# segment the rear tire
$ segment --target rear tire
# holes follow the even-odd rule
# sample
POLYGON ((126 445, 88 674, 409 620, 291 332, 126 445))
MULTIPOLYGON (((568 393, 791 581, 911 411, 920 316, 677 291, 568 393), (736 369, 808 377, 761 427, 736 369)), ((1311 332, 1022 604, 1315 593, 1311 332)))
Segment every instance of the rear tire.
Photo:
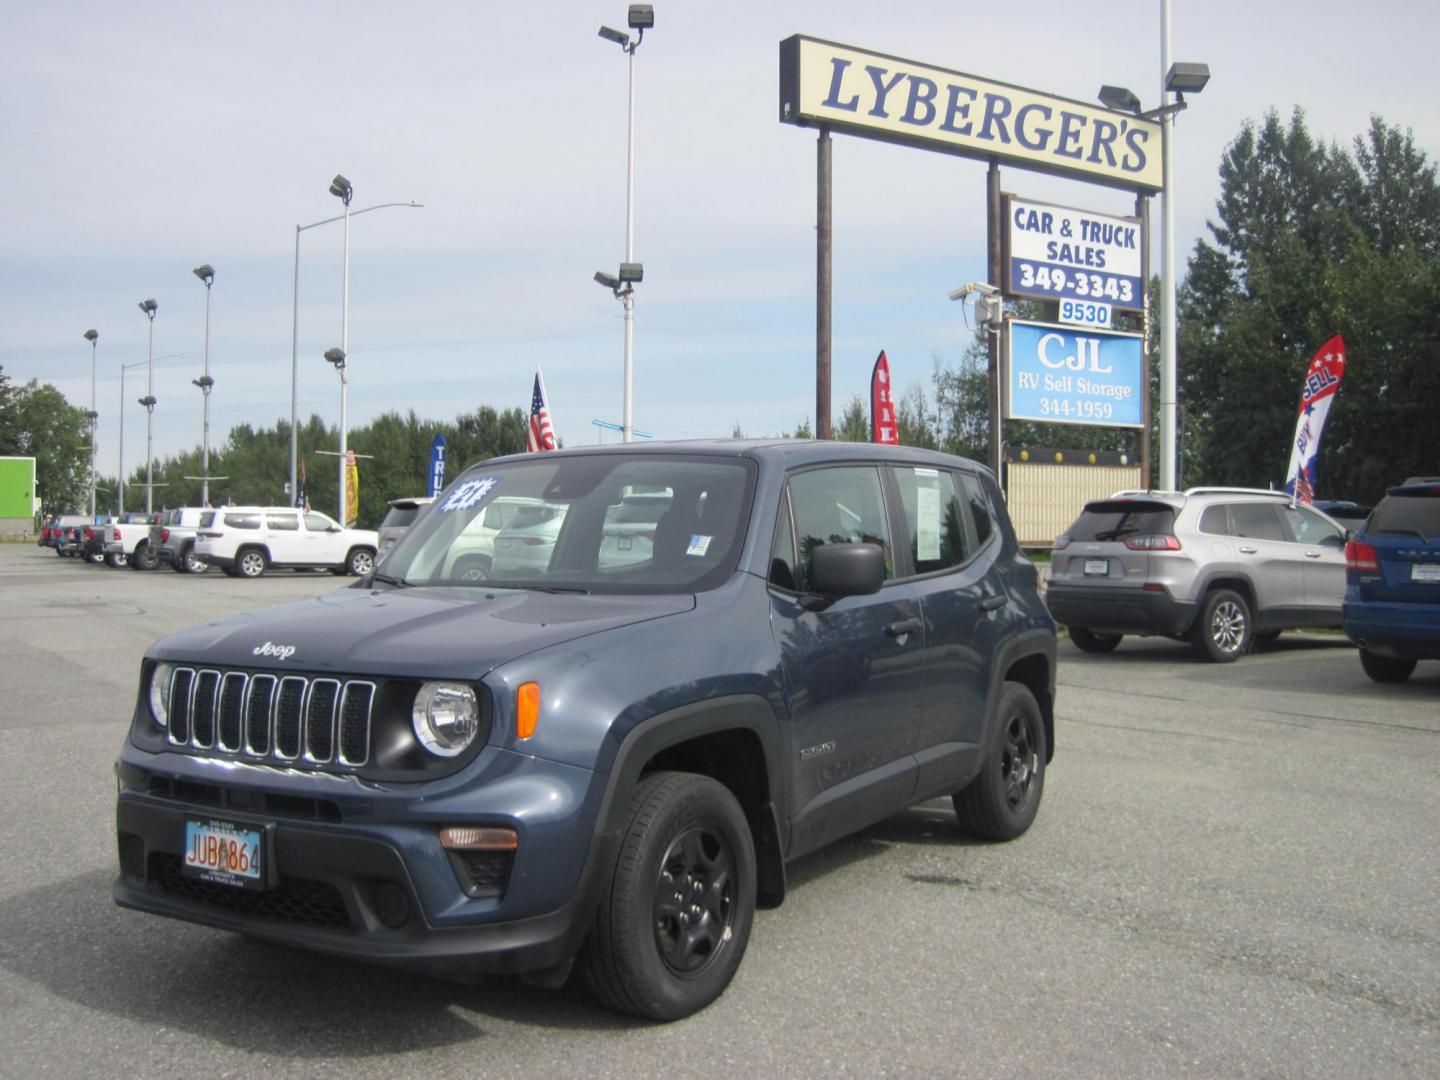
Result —
POLYGON ((1121 642, 1123 635, 1119 634, 1097 634, 1087 629, 1079 627, 1067 627, 1069 635, 1073 643, 1082 651, 1095 654, 1102 654, 1112 652, 1121 642))
POLYGON ((999 704, 999 730, 986 753, 980 772, 970 784, 951 798, 962 830, 976 837, 998 841, 1011 840, 1023 834, 1033 821, 1042 798, 1047 749, 1043 717, 1033 693, 1022 683, 1006 682, 999 704))
POLYGON ((198 558, 194 553, 194 544, 187 546, 182 550, 181 557, 177 565, 182 567, 187 574, 205 574, 210 568, 210 564, 198 558))
POLYGON ((1200 614, 1192 631, 1192 648, 1198 657, 1219 663, 1233 662, 1250 649, 1253 627, 1250 609, 1244 597, 1230 589, 1217 589, 1206 595, 1200 614))
POLYGON ((464 581, 481 581, 490 577, 491 561, 488 557, 481 555, 466 555, 457 560, 452 573, 456 579, 464 581))
POLYGON ((86 562, 95 565, 103 564, 105 556, 103 552, 90 551, 84 553, 84 558, 86 562))
POLYGON ((158 565, 158 557, 147 542, 143 542, 138 546, 130 560, 131 567, 138 571, 153 571, 158 565))
POLYGON ((346 571, 353 576, 362 577, 366 576, 373 572, 375 567, 374 553, 366 548, 355 548, 349 552, 346 563, 346 571))
POLYGON ((1359 652, 1361 665, 1365 672, 1374 682, 1390 684, 1401 683, 1407 680, 1417 664, 1416 659, 1384 657, 1362 648, 1359 652))
POLYGON ((675 1020, 693 1014, 715 1000, 729 984, 744 955, 755 909, 756 865, 752 836, 744 813, 729 789, 707 776, 662 771, 645 778, 634 791, 615 866, 606 885, 583 957, 587 979, 601 1002, 613 1009, 658 1020, 675 1020))
POLYGON ((103 557, 106 564, 113 568, 121 568, 127 566, 129 562, 128 556, 122 552, 120 553, 108 553, 103 557))
POLYGON ((237 554, 236 567, 239 574, 247 578, 258 578, 264 575, 269 566, 269 560, 265 552, 258 548, 247 548, 242 550, 237 554))

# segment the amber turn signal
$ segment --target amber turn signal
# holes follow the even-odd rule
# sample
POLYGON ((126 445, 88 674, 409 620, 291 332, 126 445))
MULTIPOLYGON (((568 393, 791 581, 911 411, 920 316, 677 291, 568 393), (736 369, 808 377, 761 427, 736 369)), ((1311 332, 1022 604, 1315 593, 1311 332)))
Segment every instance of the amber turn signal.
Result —
POLYGON ((521 685, 517 691, 517 714, 516 733, 518 739, 529 739, 534 733, 537 726, 540 707, 540 690, 538 683, 530 682, 521 685))
POLYGON ((449 849, 488 850, 515 850, 518 846, 518 836, 514 830, 506 828, 484 827, 447 827, 440 830, 440 840, 443 848, 449 849))

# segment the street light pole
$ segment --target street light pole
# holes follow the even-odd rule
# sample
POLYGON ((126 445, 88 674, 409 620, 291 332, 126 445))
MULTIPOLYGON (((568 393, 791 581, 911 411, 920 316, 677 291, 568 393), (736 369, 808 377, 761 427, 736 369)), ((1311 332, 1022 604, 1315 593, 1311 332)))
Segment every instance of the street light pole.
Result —
MULTIPOLYGON (((626 241, 624 266, 634 265, 634 189, 635 167, 634 122, 635 88, 635 54, 643 38, 644 31, 654 26, 653 6, 648 4, 631 4, 628 10, 628 26, 639 33, 632 39, 630 35, 602 26, 598 35, 620 45, 628 58, 626 215, 626 241)), ((624 307, 624 327, 623 442, 630 443, 634 437, 633 414, 633 381, 634 291, 632 287, 615 293, 624 307)))
POLYGON ((92 395, 91 408, 88 414, 90 429, 90 486, 89 513, 93 522, 96 514, 96 459, 98 424, 98 416, 96 396, 96 349, 99 335, 97 330, 89 329, 82 336, 92 344, 92 395))
POLYGON ((147 396, 141 399, 147 410, 147 448, 145 508, 147 515, 153 512, 153 416, 156 400, 153 391, 153 327, 158 305, 154 299, 148 299, 137 304, 149 321, 149 342, 147 354, 147 396))
POLYGON ((336 518, 342 526, 348 526, 347 513, 347 439, 348 417, 348 377, 347 373, 348 339, 348 279, 350 206, 353 196, 353 185, 342 175, 337 173, 330 186, 330 193, 342 199, 345 208, 342 283, 342 326, 340 358, 336 365, 341 381, 341 404, 339 438, 339 453, 338 495, 339 512, 336 518))
POLYGON ((305 225, 297 224, 295 228, 295 243, 293 268, 292 303, 292 382, 291 393, 289 483, 292 504, 298 505, 298 438, 297 432, 298 415, 298 294, 300 238, 302 232, 314 228, 380 209, 394 207, 423 208, 424 204, 411 201, 381 203, 359 210, 335 216, 305 225))
POLYGON ((206 290, 204 373, 201 379, 191 381, 203 391, 202 457, 201 470, 202 477, 201 506, 210 506, 208 486, 210 476, 209 463, 210 396, 214 383, 210 373, 210 331, 211 289, 216 273, 208 263, 194 269, 192 273, 204 283, 206 290))
MULTIPOLYGON (((1172 161, 1174 113, 1162 117, 1162 181, 1164 188, 1162 203, 1161 377, 1160 456, 1160 489, 1168 491, 1177 490, 1176 457, 1177 382, 1174 236, 1175 178, 1172 161)), ((1169 85, 1171 38, 1171 0, 1162 0, 1161 25, 1161 106, 1171 104, 1169 85)))

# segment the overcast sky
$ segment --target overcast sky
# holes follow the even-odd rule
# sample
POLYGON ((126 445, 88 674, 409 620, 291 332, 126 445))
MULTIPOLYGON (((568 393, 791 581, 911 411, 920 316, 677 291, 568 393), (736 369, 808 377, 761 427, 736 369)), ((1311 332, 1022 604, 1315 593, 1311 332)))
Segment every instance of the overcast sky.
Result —
MULTIPOLYGON (((354 207, 417 200, 424 209, 381 209, 351 221, 351 426, 394 408, 445 421, 478 405, 526 406, 536 364, 543 366, 558 434, 569 445, 596 441, 592 418, 619 422, 622 410, 622 307, 591 278, 624 256, 626 62, 620 47, 597 37, 598 25, 625 26, 626 3, 192 3, 15 4, 0 38, 0 363, 12 380, 50 380, 76 405, 90 405, 89 327, 98 330, 99 467, 113 473, 119 446, 120 365, 138 363, 125 383, 127 470, 144 461, 146 324, 137 302, 156 299, 155 346, 155 375, 157 456, 200 444, 205 294, 191 267, 212 263, 212 443, 241 421, 265 426, 289 415, 294 229, 342 210, 326 188, 337 171, 354 183, 354 207)), ((660 2, 637 57, 636 256, 646 267, 636 306, 635 426, 663 438, 776 434, 814 416, 815 132, 777 122, 778 41, 797 32, 1088 102, 1103 82, 1131 87, 1148 108, 1160 98, 1160 0, 963 5, 950 2, 660 2)), ((1176 124, 1177 246, 1186 254, 1214 211, 1219 157, 1246 120, 1302 106, 1315 137, 1349 143, 1375 113, 1412 132, 1430 158, 1440 157, 1440 101, 1431 67, 1440 9, 1430 2, 1382 0, 1362 8, 1326 0, 1173 0, 1173 59, 1208 62, 1213 80, 1176 124)), ((837 135, 834 142, 834 415, 865 389, 875 353, 886 348, 898 389, 928 383, 935 355, 954 363, 968 336, 949 289, 984 276, 984 163, 837 135)), ((339 420, 339 382, 321 354, 340 343, 342 228, 335 223, 302 234, 299 288, 299 414, 339 420)), ((1127 194, 1005 168, 1006 191, 1104 212, 1129 213, 1127 194)))

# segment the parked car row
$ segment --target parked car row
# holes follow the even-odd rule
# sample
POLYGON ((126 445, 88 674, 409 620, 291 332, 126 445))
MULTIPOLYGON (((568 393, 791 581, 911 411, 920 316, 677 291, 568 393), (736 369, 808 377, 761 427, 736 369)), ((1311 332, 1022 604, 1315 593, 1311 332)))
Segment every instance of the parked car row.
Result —
POLYGON ((230 576, 259 577, 271 568, 328 569, 337 574, 365 575, 373 570, 379 540, 376 531, 344 528, 323 513, 291 507, 234 506, 221 508, 179 508, 154 514, 126 514, 117 520, 98 523, 78 515, 63 516, 43 527, 37 543, 54 548, 60 556, 83 556, 89 561, 150 571, 163 563, 180 573, 204 573, 214 565, 230 576))
POLYGON ((1292 628, 1342 629, 1359 647, 1363 670, 1377 681, 1404 681, 1420 659, 1440 658, 1440 479, 1414 478, 1391 490, 1373 511, 1350 503, 1325 503, 1345 524, 1314 507, 1295 503, 1287 493, 1231 488, 1193 488, 1184 492, 1127 491, 1090 503, 1054 546, 1046 602, 1077 648, 1094 654, 1113 651, 1126 635, 1161 635, 1189 643, 1199 658, 1228 663, 1292 628))

